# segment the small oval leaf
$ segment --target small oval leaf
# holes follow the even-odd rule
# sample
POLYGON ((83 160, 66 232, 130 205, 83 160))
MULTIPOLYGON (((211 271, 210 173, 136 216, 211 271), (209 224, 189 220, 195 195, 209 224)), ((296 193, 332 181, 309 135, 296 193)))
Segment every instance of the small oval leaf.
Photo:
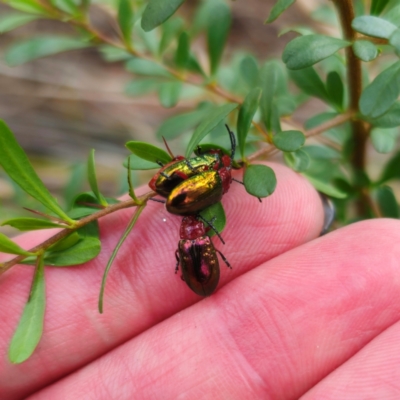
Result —
POLYGON ((378 50, 376 46, 371 42, 366 40, 358 40, 354 42, 352 46, 354 53, 357 57, 363 61, 368 62, 374 60, 378 55, 378 50))
POLYGON ((210 61, 210 72, 212 76, 216 74, 220 61, 228 35, 231 23, 231 13, 230 8, 225 2, 216 2, 209 16, 207 31, 207 38, 208 50, 210 61))
POLYGON ((238 104, 234 103, 229 103, 215 108, 209 113, 207 117, 203 119, 193 134, 186 150, 186 157, 190 157, 190 156, 196 147, 205 136, 231 113, 234 109, 238 107, 238 104))
POLYGON ((338 72, 334 71, 330 71, 327 77, 327 81, 326 86, 328 95, 331 102, 337 109, 341 110, 343 109, 344 91, 344 86, 341 77, 338 72))
POLYGON ((284 154, 284 158, 287 164, 294 170, 298 172, 302 172, 308 169, 308 168, 310 164, 310 159, 307 153, 301 149, 294 152, 286 153, 284 154))
POLYGON ((5 58, 8 65, 13 66, 20 65, 32 60, 50 55, 56 54, 62 52, 90 47, 90 44, 79 39, 67 36, 63 37, 53 36, 55 37, 40 37, 18 42, 12 46, 6 51, 5 58))
POLYGON ((352 28, 357 31, 366 35, 369 36, 387 39, 392 35, 395 30, 397 30, 397 26, 386 20, 375 16, 364 15, 355 18, 352 22, 352 28))
POLYGON ((142 29, 147 32, 152 30, 161 24, 169 18, 181 5, 185 0, 167 0, 169 1, 161 0, 149 0, 149 1, 143 13, 141 24, 142 29))
POLYGON ((331 197, 337 198, 339 199, 343 199, 347 197, 347 193, 344 192, 335 187, 331 184, 326 182, 322 182, 322 181, 311 176, 306 174, 303 174, 315 188, 317 190, 331 197))
POLYGON ((20 255, 24 255, 28 256, 33 254, 23 249, 15 243, 5 235, 1 233, 0 234, 0 251, 9 254, 20 255))
POLYGON ((257 110, 262 91, 261 92, 261 88, 253 88, 247 95, 239 111, 237 123, 237 131, 239 147, 241 153, 242 159, 244 156, 245 145, 246 143, 246 138, 251 126, 252 120, 257 110))
POLYGON ((16 140, 12 132, 4 122, 0 120, 0 164, 7 173, 10 178, 19 185, 22 189, 44 205, 46 207, 67 222, 73 222, 63 210, 59 206, 56 201, 51 195, 32 167, 25 153, 16 140))
POLYGON ((293 152, 299 149, 303 146, 305 142, 305 138, 304 134, 300 131, 294 130, 288 130, 290 131, 285 131, 277 133, 273 138, 273 142, 277 148, 283 151, 288 152, 293 152))
POLYGON ((96 150, 92 149, 89 155, 87 167, 88 173, 88 178, 91 189, 96 197, 100 205, 107 206, 107 202, 103 196, 100 192, 98 187, 96 174, 95 165, 95 160, 94 155, 95 151, 96 150))
MULTIPOLYGON (((221 234, 226 224, 226 217, 224 209, 221 203, 222 202, 218 202, 200 212, 201 217, 203 217, 205 221, 210 222, 212 221, 212 224, 219 234, 221 234)), ((207 224, 211 229, 206 233, 210 237, 216 235, 216 233, 211 226, 207 224)))
POLYGON ((371 141, 376 151, 380 153, 388 153, 392 151, 396 143, 396 139, 397 129, 389 128, 385 129, 381 128, 373 128, 370 135, 371 137, 371 141))
POLYGON ((131 45, 131 37, 133 26, 133 16, 134 18, 131 0, 119 0, 118 11, 118 21, 124 41, 129 48, 131 45))
POLYGON ((9 358, 12 363, 21 363, 30 357, 39 342, 42 335, 46 301, 45 292, 44 267, 43 258, 38 256, 38 258, 28 301, 25 306, 24 310, 16 331, 12 338, 8 354, 9 358))
POLYGON ((398 204, 392 188, 388 186, 379 187, 376 194, 378 205, 383 217, 394 218, 398 219, 400 217, 398 204))
POLYGON ((377 118, 389 110, 389 109, 398 98, 400 91, 400 61, 397 61, 391 66, 379 74, 363 91, 361 95, 359 104, 360 110, 364 115, 373 118, 377 118))
POLYGON ((271 10, 268 18, 265 23, 270 23, 272 22, 279 17, 279 15, 283 13, 287 8, 295 2, 295 0, 277 0, 275 4, 271 10))
POLYGON ((270 195, 274 192, 277 183, 275 174, 273 170, 269 166, 252 164, 246 168, 244 175, 243 181, 247 192, 252 195, 261 198, 266 197, 270 195))
POLYGON ((155 163, 162 162, 160 163, 166 164, 172 160, 171 156, 165 151, 153 145, 149 144, 145 142, 137 141, 128 141, 125 145, 130 151, 139 157, 145 160, 155 163))
POLYGON ((159 89, 158 93, 160 102, 163 107, 168 108, 174 107, 177 103, 179 99, 180 93, 181 93, 182 83, 177 81, 167 82, 159 84, 159 89))
POLYGON ((135 155, 130 155, 124 160, 123 165, 126 168, 128 168, 128 158, 130 158, 130 169, 133 170, 144 170, 159 169, 160 165, 153 162, 148 161, 138 157, 135 155))
POLYGON ((23 13, 7 13, 9 14, 2 15, 0 18, 0 33, 4 33, 7 32, 24 25, 30 22, 39 18, 39 16, 22 14, 23 13))
POLYGON ((282 55, 282 59, 286 65, 288 69, 296 70, 308 67, 330 56, 339 50, 350 45, 350 42, 327 36, 314 34, 316 35, 309 35, 298 37, 287 44, 282 55))
POLYGON ((2 226, 7 225, 11 226, 22 231, 38 230, 42 229, 59 228, 65 228, 65 225, 58 224, 47 220, 25 217, 27 218, 15 218, 7 220, 1 223, 2 226))

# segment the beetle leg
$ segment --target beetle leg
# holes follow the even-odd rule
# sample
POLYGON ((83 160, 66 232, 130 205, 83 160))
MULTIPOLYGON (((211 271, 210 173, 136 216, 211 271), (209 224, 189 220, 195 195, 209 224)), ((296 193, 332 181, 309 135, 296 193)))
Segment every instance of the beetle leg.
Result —
POLYGON ((169 180, 170 178, 171 177, 164 172, 162 171, 161 170, 160 175, 169 180))
POLYGON ((156 160, 156 163, 162 167, 164 166, 164 163, 160 162, 162 161, 156 160))
POLYGON ((230 264, 226 258, 222 253, 222 252, 217 249, 215 249, 220 255, 223 260, 226 264, 228 268, 232 269, 232 268, 230 264))
POLYGON ((175 273, 176 275, 179 269, 180 258, 179 257, 179 252, 178 248, 175 252, 175 256, 177 261, 175 268, 175 273))
POLYGON ((225 242, 219 232, 215 227, 213 223, 215 221, 216 217, 215 215, 211 220, 211 221, 206 220, 206 219, 199 214, 196 216, 201 219, 209 225, 209 227, 211 227, 224 245, 225 243, 225 242))
POLYGON ((195 172, 195 168, 193 167, 188 159, 185 159, 185 162, 186 164, 189 168, 190 169, 194 172, 195 172))

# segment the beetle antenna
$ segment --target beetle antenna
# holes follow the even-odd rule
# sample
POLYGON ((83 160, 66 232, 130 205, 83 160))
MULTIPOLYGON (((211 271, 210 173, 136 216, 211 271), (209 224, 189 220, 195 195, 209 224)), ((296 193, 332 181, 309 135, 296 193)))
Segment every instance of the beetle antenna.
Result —
POLYGON ((215 220, 215 216, 211 221, 209 221, 199 214, 196 216, 205 222, 212 228, 223 244, 225 244, 225 242, 219 232, 214 225, 213 222, 215 220))
POLYGON ((231 145, 231 165, 234 159, 236 147, 236 139, 234 134, 230 129, 226 123, 225 125, 228 131, 230 137, 231 145))
POLYGON ((167 151, 173 160, 175 157, 171 150, 170 149, 166 140, 163 135, 162 138, 165 146, 167 150, 167 151))

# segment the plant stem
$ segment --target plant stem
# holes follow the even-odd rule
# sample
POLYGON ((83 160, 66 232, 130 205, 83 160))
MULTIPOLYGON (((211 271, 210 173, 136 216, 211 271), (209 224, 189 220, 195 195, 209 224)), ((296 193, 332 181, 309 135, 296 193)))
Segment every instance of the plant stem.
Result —
MULTIPOLYGON (((358 111, 358 106, 362 90, 361 61, 355 55, 351 46, 346 47, 347 71, 347 76, 350 100, 349 110, 356 114, 358 111)), ((350 160, 356 175, 359 172, 365 172, 366 160, 366 152, 367 142, 369 135, 370 125, 360 120, 354 119, 351 124, 352 126, 354 149, 350 160)), ((341 23, 344 38, 349 41, 353 42, 357 38, 355 32, 352 28, 351 23, 355 16, 353 7, 352 0, 333 0, 338 12, 341 23)), ((359 190, 360 198, 357 204, 357 211, 360 216, 365 215, 367 206, 372 201, 369 197, 368 193, 362 186, 359 190)))
MULTIPOLYGON (((29 252, 36 253, 42 252, 55 243, 64 238, 73 232, 89 223, 114 212, 122 209, 137 206, 143 207, 143 202, 145 203, 148 199, 156 194, 155 192, 149 192, 144 195, 139 196, 140 204, 136 203, 133 199, 131 199, 114 204, 111 205, 77 221, 74 228, 67 228, 60 231, 59 232, 40 244, 30 249, 29 252)), ((0 264, 0 275, 13 266, 24 260, 27 256, 20 255, 4 263, 0 264)))
MULTIPOLYGON (((324 123, 314 128, 307 131, 303 131, 304 135, 308 138, 309 137, 315 136, 324 132, 336 126, 342 125, 344 123, 352 120, 355 114, 354 112, 350 110, 340 115, 339 115, 331 120, 324 123)), ((254 160, 262 156, 269 155, 278 150, 272 145, 259 150, 248 157, 247 160, 250 161, 254 160)))

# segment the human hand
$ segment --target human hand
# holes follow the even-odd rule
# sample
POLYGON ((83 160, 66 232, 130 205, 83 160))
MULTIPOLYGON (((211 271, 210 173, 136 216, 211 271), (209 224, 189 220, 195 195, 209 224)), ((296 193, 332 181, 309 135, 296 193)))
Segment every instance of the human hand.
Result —
MULTIPOLYGON (((322 204, 318 194, 301 176, 280 165, 273 165, 278 181, 276 192, 261 204, 235 183, 223 200, 228 224, 222 235, 226 242, 224 247, 214 238, 215 247, 220 248, 233 266, 232 272, 220 261, 221 279, 217 292, 205 299, 198 297, 173 272, 181 218, 168 214, 160 204, 149 203, 115 260, 107 281, 103 315, 98 314, 97 302, 101 279, 108 257, 128 222, 133 210, 124 210, 100 220, 103 249, 98 257, 85 265, 67 268, 46 268, 47 305, 43 337, 32 357, 21 365, 11 365, 7 357, 7 349, 28 295, 33 268, 19 265, 0 277, 0 398, 8 400, 29 396, 33 399, 91 398, 96 399, 174 399, 178 398, 233 399, 296 399, 304 394, 304 399, 389 398, 398 396, 400 326, 397 322, 400 314, 399 222, 390 220, 376 220, 355 224, 318 238, 323 222, 322 204)), ((50 234, 34 232, 18 237, 18 243, 28 249, 50 234)))

